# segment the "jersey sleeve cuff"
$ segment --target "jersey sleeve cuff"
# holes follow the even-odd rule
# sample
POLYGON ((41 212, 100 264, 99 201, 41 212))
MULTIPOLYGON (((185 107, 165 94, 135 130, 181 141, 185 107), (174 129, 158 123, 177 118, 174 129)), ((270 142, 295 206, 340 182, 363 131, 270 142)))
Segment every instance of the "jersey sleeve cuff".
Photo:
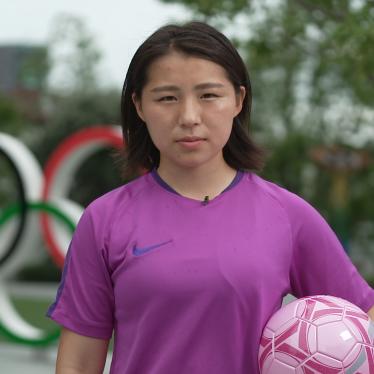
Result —
POLYGON ((78 321, 73 320, 72 318, 68 317, 61 312, 55 311, 46 315, 55 322, 63 327, 76 333, 83 336, 107 340, 111 339, 113 330, 112 327, 105 327, 95 326, 84 324, 78 321))

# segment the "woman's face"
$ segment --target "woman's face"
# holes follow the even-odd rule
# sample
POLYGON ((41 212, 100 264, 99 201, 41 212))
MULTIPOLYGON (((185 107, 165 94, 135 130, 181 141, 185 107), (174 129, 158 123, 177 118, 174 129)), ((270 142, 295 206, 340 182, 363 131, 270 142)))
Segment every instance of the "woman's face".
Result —
POLYGON ((245 93, 245 88, 241 86, 240 93, 236 94, 233 86, 227 76, 223 67, 211 61, 174 51, 154 61, 150 66, 147 73, 148 81, 144 87, 140 98, 133 96, 133 100, 140 118, 145 122, 154 145, 160 152, 160 169, 171 168, 197 168, 203 166, 220 167, 225 165, 222 150, 229 138, 232 129, 234 117, 240 113, 245 93))

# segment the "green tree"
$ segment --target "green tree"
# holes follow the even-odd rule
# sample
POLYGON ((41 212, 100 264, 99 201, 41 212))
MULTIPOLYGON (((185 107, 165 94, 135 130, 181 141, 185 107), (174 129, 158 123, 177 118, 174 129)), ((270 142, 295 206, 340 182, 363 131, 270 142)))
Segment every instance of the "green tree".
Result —
MULTIPOLYGON (((0 133, 8 134, 16 137, 20 137, 26 129, 25 123, 30 123, 21 112, 18 105, 13 98, 4 95, 0 95, 0 133)), ((11 201, 15 200, 18 198, 15 194, 14 185, 16 182, 14 179, 14 173, 9 164, 0 154, 0 210, 11 201)))
POLYGON ((22 127, 22 117, 20 113, 17 108, 16 104, 14 102, 11 98, 4 95, 0 95, 0 131, 6 133, 14 135, 18 135, 21 131, 22 127))
MULTIPOLYGON (((93 36, 82 19, 68 14, 62 14, 57 17, 53 25, 49 43, 52 65, 52 81, 47 92, 45 100, 48 105, 48 119, 46 125, 40 128, 38 136, 32 147, 42 166, 61 141, 73 133, 83 128, 101 124, 113 125, 119 123, 119 112, 120 92, 111 88, 103 88, 98 77, 97 70, 101 55, 93 36)), ((84 164, 77 174, 71 193, 71 198, 85 206, 96 197, 121 183, 119 170, 115 166, 109 150, 98 153, 84 164)))
MULTIPOLYGON (((42 130, 37 140, 32 146, 33 151, 42 165, 45 165, 46 161, 59 144, 66 138, 75 132, 81 129, 97 125, 114 125, 119 123, 118 115, 119 109, 120 93, 115 90, 102 89, 98 89, 89 93, 76 93, 66 96, 65 95, 59 96, 55 94, 53 97, 53 109, 48 120, 48 125, 42 130)), ((85 206, 95 198, 122 183, 120 176, 121 173, 113 155, 113 150, 108 149, 99 152, 94 155, 82 165, 75 177, 71 192, 70 198, 85 206)))
POLYGON ((52 88, 61 93, 65 91, 67 94, 81 92, 95 91, 98 87, 97 68, 102 56, 100 51, 96 45, 93 36, 82 19, 72 15, 63 13, 58 15, 53 22, 53 27, 50 33, 48 45, 52 61, 52 88))

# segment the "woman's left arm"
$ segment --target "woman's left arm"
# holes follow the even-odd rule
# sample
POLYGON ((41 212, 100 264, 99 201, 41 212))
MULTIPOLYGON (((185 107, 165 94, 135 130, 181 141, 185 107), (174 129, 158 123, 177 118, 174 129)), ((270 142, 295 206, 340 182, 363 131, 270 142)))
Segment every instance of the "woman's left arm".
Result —
POLYGON ((368 312, 368 314, 374 322, 374 305, 368 312))
POLYGON ((326 221, 317 210, 304 200, 293 194, 292 198, 283 200, 288 214, 291 229, 293 249, 290 270, 290 284, 291 292, 298 298, 310 295, 329 295, 342 298, 356 305, 369 314, 371 319, 374 320, 374 289, 369 285, 349 258, 337 236, 326 221))

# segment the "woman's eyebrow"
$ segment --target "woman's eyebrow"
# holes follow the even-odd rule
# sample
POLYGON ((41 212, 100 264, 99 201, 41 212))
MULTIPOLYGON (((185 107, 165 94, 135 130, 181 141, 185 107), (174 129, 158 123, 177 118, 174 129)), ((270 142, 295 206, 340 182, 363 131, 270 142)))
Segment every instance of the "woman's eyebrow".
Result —
POLYGON ((159 86, 154 88, 149 91, 154 92, 171 91, 177 91, 181 90, 176 86, 172 85, 165 85, 163 86, 159 86))
POLYGON ((216 88, 220 88, 224 87, 224 84, 220 83, 212 82, 208 82, 206 83, 202 83, 195 86, 195 89, 203 89, 216 88))
MULTIPOLYGON (((225 86, 221 83, 209 82, 205 82, 207 83, 202 83, 195 86, 194 89, 198 90, 202 89, 217 88, 221 88, 225 86)), ((164 85, 162 86, 155 87, 150 91, 153 92, 172 91, 180 91, 180 89, 178 86, 172 85, 164 85)))

